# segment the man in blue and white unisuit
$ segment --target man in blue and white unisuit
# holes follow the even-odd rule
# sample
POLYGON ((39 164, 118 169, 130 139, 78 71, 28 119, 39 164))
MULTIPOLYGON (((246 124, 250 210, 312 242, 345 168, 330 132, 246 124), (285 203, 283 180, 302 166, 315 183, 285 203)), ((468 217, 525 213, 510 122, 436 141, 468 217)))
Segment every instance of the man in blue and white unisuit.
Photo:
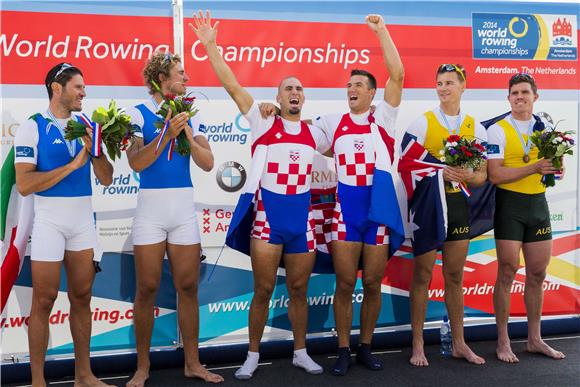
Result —
POLYGON ((113 168, 104 153, 97 157, 91 157, 92 132, 89 128, 82 142, 64 140, 64 129, 69 119, 81 120, 75 112, 81 112, 83 99, 86 95, 82 71, 67 63, 61 63, 52 68, 47 74, 45 82, 50 102, 47 111, 33 115, 18 129, 15 139, 15 163, 17 188, 22 195, 34 194, 34 216, 31 249, 31 265, 33 293, 29 324, 29 345, 32 386, 46 385, 44 377, 44 365, 49 336, 48 320, 59 290, 61 266, 63 262, 67 273, 68 296, 70 303, 70 326, 75 352, 75 385, 92 386, 107 386, 90 371, 89 348, 91 333, 91 316, 90 303, 92 286, 96 271, 92 259, 100 257, 91 199, 92 194, 90 165, 92 164, 95 176, 104 185, 111 185, 113 168))

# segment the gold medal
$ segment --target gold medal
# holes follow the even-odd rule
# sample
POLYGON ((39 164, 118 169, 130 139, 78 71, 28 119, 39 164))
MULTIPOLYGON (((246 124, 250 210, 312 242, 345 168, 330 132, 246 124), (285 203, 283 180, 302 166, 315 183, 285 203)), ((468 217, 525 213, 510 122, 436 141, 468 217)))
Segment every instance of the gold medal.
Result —
POLYGON ((530 159, 529 155, 528 154, 524 154, 523 158, 523 162, 525 163, 529 163, 530 159))

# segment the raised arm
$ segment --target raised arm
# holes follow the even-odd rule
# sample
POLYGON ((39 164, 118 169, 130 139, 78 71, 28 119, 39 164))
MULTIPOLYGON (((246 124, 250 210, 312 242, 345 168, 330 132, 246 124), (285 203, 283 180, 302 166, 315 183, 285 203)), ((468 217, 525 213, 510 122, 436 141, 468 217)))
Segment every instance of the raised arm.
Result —
POLYGON ((193 16, 195 26, 189 23, 189 27, 197 36, 206 49, 211 66, 225 89, 235 102, 242 114, 246 114, 250 109, 254 101, 250 94, 239 84, 234 74, 230 68, 226 63, 218 50, 216 41, 217 35, 218 20, 212 27, 211 20, 211 16, 208 10, 205 15, 200 10, 197 15, 195 13, 193 16))
POLYGON ((382 16, 378 15, 368 15, 365 20, 370 29, 376 34, 379 40, 386 67, 390 77, 387 81, 384 88, 384 100, 391 106, 396 107, 400 105, 402 95, 404 76, 404 67, 396 47, 385 24, 382 16))

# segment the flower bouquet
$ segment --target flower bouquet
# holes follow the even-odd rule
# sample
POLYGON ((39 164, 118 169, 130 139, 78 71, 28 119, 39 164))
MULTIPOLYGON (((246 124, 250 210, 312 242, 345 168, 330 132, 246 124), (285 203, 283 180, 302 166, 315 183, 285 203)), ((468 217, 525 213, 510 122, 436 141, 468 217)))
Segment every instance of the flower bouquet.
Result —
MULTIPOLYGON (((531 140, 534 146, 538 148, 538 157, 540 158, 551 159, 553 167, 561 171, 563 165, 562 160, 564 155, 573 155, 573 150, 575 142, 572 136, 576 132, 572 131, 566 131, 562 132, 556 130, 546 129, 542 131, 535 131, 531 136, 531 140)), ((553 174, 547 174, 542 177, 542 184, 546 187, 553 187, 555 184, 556 176, 553 174)))
POLYGON ((93 129, 93 148, 91 153, 95 157, 99 157, 101 152, 101 140, 105 145, 106 149, 111 161, 121 157, 121 152, 127 149, 134 138, 134 129, 131 125, 131 117, 126 114, 124 110, 117 108, 115 100, 111 100, 108 109, 101 107, 97 108, 93 113, 90 121, 86 115, 81 114, 82 123, 75 120, 69 120, 65 129, 65 139, 71 141, 82 137, 86 135, 86 128, 89 127, 93 129))
MULTIPOLYGON (((440 151, 441 156, 440 160, 447 165, 455 167, 478 169, 484 165, 487 158, 485 151, 485 147, 475 138, 469 140, 466 136, 454 135, 450 135, 447 139, 443 140, 444 149, 440 151)), ((463 193, 469 197, 470 193, 465 183, 452 182, 453 188, 460 188, 463 193)))
MULTIPOLYGON (((154 82, 152 81, 154 89, 162 95, 164 99, 159 109, 156 113, 162 117, 166 117, 170 109, 173 117, 180 113, 184 112, 188 113, 188 118, 195 116, 199 110, 194 105, 195 97, 190 97, 189 94, 185 96, 179 96, 172 94, 163 94, 159 86, 154 82)), ((190 153, 190 146, 186 136, 185 131, 181 131, 177 137, 177 145, 175 139, 171 140, 169 147, 168 159, 171 160, 174 148, 181 156, 188 156, 190 153)), ((169 123, 168 121, 157 121, 154 126, 162 129, 162 131, 157 144, 156 151, 157 152, 166 133, 169 123)))

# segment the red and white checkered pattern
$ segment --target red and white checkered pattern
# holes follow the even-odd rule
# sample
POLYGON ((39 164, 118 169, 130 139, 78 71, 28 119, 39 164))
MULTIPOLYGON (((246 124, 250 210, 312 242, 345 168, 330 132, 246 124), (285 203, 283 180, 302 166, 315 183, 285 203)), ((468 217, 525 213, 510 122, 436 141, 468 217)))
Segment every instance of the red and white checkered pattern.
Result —
POLYGON ((283 163, 272 161, 268 161, 266 168, 266 173, 262 176, 261 185, 265 188, 276 193, 289 194, 294 194, 306 192, 310 186, 312 167, 312 163, 283 163))
POLYGON ((308 222, 307 231, 306 235, 307 241, 307 247, 309 252, 311 252, 315 251, 316 247, 315 228, 315 222, 313 213, 312 208, 309 209, 308 222))
POLYGON ((261 190, 258 190, 256 194, 254 206, 254 221, 252 226, 252 230, 251 237, 255 239, 270 241, 270 226, 266 214, 261 194, 261 190))
POLYGON ((344 223, 340 203, 337 198, 334 210, 332 221, 331 232, 331 236, 332 240, 342 241, 346 240, 346 227, 344 223))
POLYGON ((388 230, 386 226, 384 225, 380 225, 377 230, 376 243, 377 246, 385 245, 389 244, 389 239, 388 230))
POLYGON ((316 249, 326 253, 330 253, 330 244, 332 240, 332 218, 333 218, 335 203, 322 203, 314 205, 313 210, 313 214, 315 225, 316 249))
POLYGON ((372 185, 375 164, 374 159, 368 160, 370 159, 365 152, 358 152, 354 153, 341 153, 336 156, 338 177, 339 181, 345 184, 359 186, 368 186, 372 185))

